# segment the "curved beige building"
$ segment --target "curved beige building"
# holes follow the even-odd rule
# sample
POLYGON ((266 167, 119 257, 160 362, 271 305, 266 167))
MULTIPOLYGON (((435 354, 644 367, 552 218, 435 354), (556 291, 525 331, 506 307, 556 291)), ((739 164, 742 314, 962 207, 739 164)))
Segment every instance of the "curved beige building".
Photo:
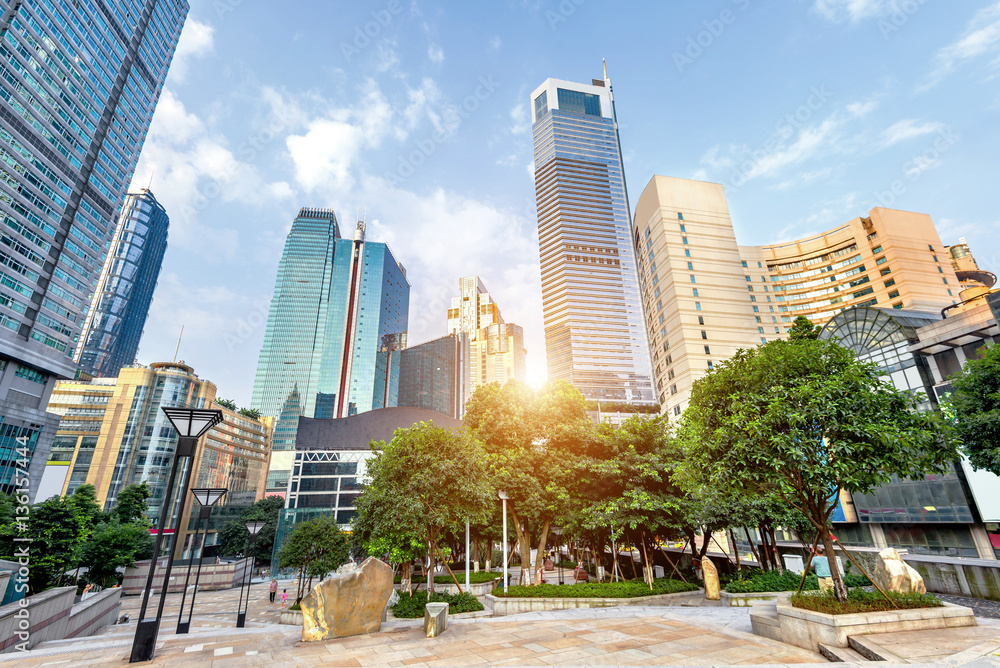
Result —
POLYGON ((960 285, 949 254, 928 215, 880 208, 824 233, 795 241, 767 246, 738 246, 722 185, 655 175, 638 200, 634 220, 637 266, 658 395, 662 411, 678 416, 688 403, 692 383, 738 350, 784 337, 797 316, 804 315, 821 325, 844 309, 862 305, 935 312, 959 302, 960 285))

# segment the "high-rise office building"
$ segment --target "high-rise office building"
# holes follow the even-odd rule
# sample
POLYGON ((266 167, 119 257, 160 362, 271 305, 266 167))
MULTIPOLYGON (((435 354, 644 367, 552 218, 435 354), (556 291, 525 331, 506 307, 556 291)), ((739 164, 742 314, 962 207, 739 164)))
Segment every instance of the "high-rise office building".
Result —
POLYGON ((343 417, 397 404, 400 353, 406 346, 409 292, 405 271, 386 244, 366 241, 364 222, 359 222, 352 238, 342 239, 334 210, 303 208, 292 224, 280 263, 257 369, 251 405, 263 414, 277 419, 267 491, 284 495, 294 451, 299 416, 323 419, 343 417))
MULTIPOLYGON (((165 407, 209 408, 223 411, 223 421, 207 432, 192 461, 191 488, 228 488, 228 492, 214 512, 206 544, 213 544, 216 530, 264 495, 273 418, 254 418, 216 403, 216 385, 197 376, 187 364, 170 362, 126 368, 116 377, 58 381, 48 409, 62 418, 42 480, 39 498, 72 494, 81 484, 94 484, 98 501, 106 512, 114 508, 119 492, 129 485, 146 481, 154 495, 148 501, 147 516, 155 522, 159 515, 169 470, 177 444, 177 434, 161 409, 165 407)), ((181 522, 182 536, 175 544, 178 556, 190 547, 189 536, 195 527, 187 521, 195 507, 189 502, 181 522)), ((179 503, 174 508, 167 526, 174 526, 179 503)))
POLYGON ((458 419, 462 419, 466 403, 471 395, 469 365, 469 345, 467 335, 462 331, 403 350, 400 355, 398 406, 418 408, 432 411, 458 419))
POLYGON ((80 370, 91 376, 115 377, 123 367, 134 363, 167 245, 169 219, 164 209, 147 188, 126 195, 110 251, 104 264, 90 310, 85 321, 76 355, 80 370))
POLYGON ((76 372, 75 356, 82 325, 115 228, 116 213, 130 181, 189 7, 185 0, 159 0, 64 3, 0 0, 0 199, 0 356, 0 489, 9 490, 18 446, 29 453, 33 497, 59 420, 43 411, 57 378, 71 378, 76 372))
POLYGON ((785 337, 796 317, 802 314, 820 326, 845 309, 857 306, 874 306, 937 313, 958 302, 960 287, 951 260, 928 215, 880 208, 836 228, 812 237, 770 246, 737 246, 722 185, 654 175, 638 201, 634 221, 642 294, 661 405, 670 415, 679 415, 688 403, 692 384, 716 364, 730 357, 735 351, 785 337))
POLYGON ((656 402, 635 267, 630 214, 611 83, 607 78, 586 85, 548 78, 531 96, 540 261, 548 378, 568 380, 589 399, 651 404, 656 402))
POLYGON ((463 333, 467 335, 469 342, 470 385, 472 393, 480 386, 496 382, 502 385, 509 380, 526 381, 526 351, 524 347, 523 329, 517 325, 505 322, 499 308, 478 276, 460 278, 460 296, 452 299, 451 307, 448 311, 448 334, 463 333))

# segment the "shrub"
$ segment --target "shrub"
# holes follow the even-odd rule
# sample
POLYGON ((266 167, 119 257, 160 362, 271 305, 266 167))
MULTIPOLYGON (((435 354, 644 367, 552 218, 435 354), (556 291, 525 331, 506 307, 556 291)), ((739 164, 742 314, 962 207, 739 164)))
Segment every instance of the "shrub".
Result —
POLYGON ((698 590, 697 585, 671 579, 655 579, 652 589, 642 580, 612 583, 586 583, 567 585, 557 585, 547 584, 531 586, 510 586, 506 595, 501 587, 494 589, 492 595, 497 597, 518 598, 631 598, 698 590))
MULTIPOLYGON (((467 612, 481 611, 485 608, 475 597, 466 592, 461 594, 435 593, 430 602, 445 602, 449 604, 449 615, 467 612)), ((428 601, 426 591, 414 592, 413 597, 404 595, 392 608, 393 615, 398 618, 423 618, 425 607, 428 601)))
MULTIPOLYGON (((477 584, 489 582, 501 576, 501 574, 487 571, 482 571, 478 573, 470 572, 470 584, 477 584)), ((451 576, 445 575, 443 576, 435 576, 434 580, 435 584, 455 584, 451 576)), ((426 582, 426 576, 420 577, 415 574, 411 576, 411 584, 415 587, 419 584, 426 582)), ((455 575, 461 585, 464 586, 465 580, 464 567, 461 572, 456 571, 455 575)), ((397 575, 394 579, 395 584, 401 584, 401 576, 397 575)))
POLYGON ((847 614, 918 608, 940 607, 944 604, 937 597, 928 594, 887 592, 891 605, 879 592, 871 592, 860 589, 853 589, 848 591, 848 601, 840 602, 832 591, 806 594, 795 594, 790 598, 791 604, 795 607, 828 614, 847 614))
MULTIPOLYGON (((724 586, 724 590, 730 593, 746 593, 794 591, 798 589, 802 574, 797 574, 787 570, 780 575, 775 571, 762 571, 754 569, 742 578, 734 579, 724 586)), ((844 574, 844 580, 846 587, 861 587, 871 585, 870 581, 864 576, 852 574, 844 574)), ((803 587, 803 591, 815 591, 819 589, 818 579, 815 574, 808 574, 803 587)))

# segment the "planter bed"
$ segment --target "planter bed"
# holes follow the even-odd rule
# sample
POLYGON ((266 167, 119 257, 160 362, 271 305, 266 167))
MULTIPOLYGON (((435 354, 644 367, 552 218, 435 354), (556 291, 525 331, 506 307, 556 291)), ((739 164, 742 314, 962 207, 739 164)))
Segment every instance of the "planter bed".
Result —
POLYGON ((751 607, 766 604, 773 604, 780 600, 785 602, 794 593, 789 591, 773 592, 760 592, 732 593, 725 591, 721 591, 720 598, 723 606, 728 607, 751 607))
POLYGON ((753 633, 818 653, 820 644, 835 647, 847 647, 849 636, 908 631, 916 631, 966 626, 975 626, 976 622, 971 609, 946 603, 940 607, 934 607, 835 615, 797 608, 786 602, 779 602, 773 607, 760 606, 750 612, 753 633))
POLYGON ((528 612, 540 612, 579 608, 597 608, 627 606, 679 606, 691 601, 704 599, 704 589, 683 592, 627 598, 570 598, 566 597, 552 598, 528 598, 498 597, 491 594, 486 596, 486 608, 492 611, 494 617, 499 617, 528 612))
MULTIPOLYGON (((476 596, 484 596, 490 593, 496 586, 493 580, 483 583, 472 583, 466 589, 463 578, 459 578, 463 591, 467 591, 476 596)), ((451 594, 455 594, 459 593, 458 587, 450 579, 448 584, 435 583, 435 592, 445 592, 451 594)), ((422 582, 418 588, 414 582, 413 589, 414 592, 426 590, 425 583, 422 582)), ((406 595, 402 589, 400 584, 394 586, 401 596, 406 595)))

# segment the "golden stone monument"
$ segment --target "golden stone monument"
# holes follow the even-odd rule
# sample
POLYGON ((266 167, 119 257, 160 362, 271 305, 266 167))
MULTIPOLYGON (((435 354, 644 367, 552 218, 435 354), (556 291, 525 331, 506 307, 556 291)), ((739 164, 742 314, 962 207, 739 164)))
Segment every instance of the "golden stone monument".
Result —
POLYGON ((308 642, 378 632, 381 626, 382 615, 393 589, 393 572, 391 568, 379 560, 369 557, 359 566, 350 563, 341 567, 336 574, 320 582, 300 603, 303 618, 302 641, 308 642))

